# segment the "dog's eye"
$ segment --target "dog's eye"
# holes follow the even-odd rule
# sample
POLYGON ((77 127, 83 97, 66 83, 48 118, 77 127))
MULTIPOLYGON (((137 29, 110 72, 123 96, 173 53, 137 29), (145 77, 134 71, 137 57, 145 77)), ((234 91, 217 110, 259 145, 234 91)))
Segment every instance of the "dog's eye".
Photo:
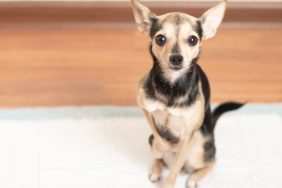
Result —
POLYGON ((158 35, 157 37, 156 35, 156 43, 161 46, 165 44, 164 43, 166 42, 166 37, 162 35, 158 35))
POLYGON ((198 40, 198 38, 196 36, 192 35, 188 37, 188 44, 191 46, 195 46, 197 44, 198 40))

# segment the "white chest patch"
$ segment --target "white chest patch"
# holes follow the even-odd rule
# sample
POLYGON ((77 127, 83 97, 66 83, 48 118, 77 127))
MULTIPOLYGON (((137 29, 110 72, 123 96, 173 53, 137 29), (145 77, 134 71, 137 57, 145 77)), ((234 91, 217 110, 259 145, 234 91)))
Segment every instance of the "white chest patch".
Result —
POLYGON ((165 110, 166 106, 162 103, 161 102, 149 99, 144 99, 143 103, 144 107, 148 112, 152 112, 160 110, 163 111, 161 110, 165 110))
MULTIPOLYGON (((151 114, 153 118, 155 125, 159 131, 164 128, 164 130, 169 130, 169 132, 173 134, 173 136, 177 137, 181 139, 186 135, 190 133, 194 130, 199 129, 203 121, 205 108, 205 101, 204 96, 201 89, 199 91, 199 95, 196 101, 192 104, 188 106, 180 107, 169 107, 165 104, 160 101, 152 99, 147 97, 143 88, 144 87, 139 87, 137 98, 137 102, 139 106, 151 114)), ((140 83, 140 85, 144 84, 145 77, 140 83)), ((199 88, 201 88, 201 84, 199 84, 199 88)), ((182 98, 177 100, 183 100, 182 98)))
POLYGON ((204 104, 201 99, 202 98, 198 97, 200 98, 191 105, 187 107, 168 107, 164 104, 158 101, 153 100, 149 99, 144 99, 143 102, 144 107, 147 111, 151 113, 154 119, 154 121, 158 129, 166 128, 169 129, 172 134, 177 137, 182 138, 186 133, 191 131, 194 130, 195 126, 201 126, 198 124, 201 124, 203 119, 204 111, 204 104))

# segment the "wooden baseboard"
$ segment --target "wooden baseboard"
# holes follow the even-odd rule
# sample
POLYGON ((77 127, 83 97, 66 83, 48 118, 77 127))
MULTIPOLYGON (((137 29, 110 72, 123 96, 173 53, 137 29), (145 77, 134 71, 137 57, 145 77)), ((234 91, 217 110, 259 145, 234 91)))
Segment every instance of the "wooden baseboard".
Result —
MULTIPOLYGON (((102 23, 133 23, 133 18, 129 2, 0 2, 0 26, 12 24, 57 24, 66 23, 70 24, 87 23, 97 24, 102 23)), ((244 24, 247 26, 254 23, 261 24, 269 24, 282 25, 282 3, 269 3, 265 2, 261 3, 241 2, 230 2, 228 5, 228 10, 223 23, 244 24)), ((206 10, 217 3, 173 2, 148 2, 147 5, 158 14, 174 11, 187 13, 195 16, 199 16, 206 10)))

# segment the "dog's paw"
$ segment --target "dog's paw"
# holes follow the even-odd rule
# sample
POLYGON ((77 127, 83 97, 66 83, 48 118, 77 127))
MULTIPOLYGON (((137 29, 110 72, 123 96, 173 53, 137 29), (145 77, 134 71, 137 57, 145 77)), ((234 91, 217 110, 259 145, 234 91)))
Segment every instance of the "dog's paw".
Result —
POLYGON ((158 182, 158 180, 159 182, 161 178, 161 174, 158 172, 154 172, 152 169, 149 173, 149 177, 148 175, 150 181, 154 183, 158 182))
POLYGON ((171 183, 166 181, 165 183, 164 181, 162 188, 174 188, 175 185, 173 184, 175 183, 171 183))
POLYGON ((198 186, 197 187, 197 182, 193 180, 189 180, 188 178, 186 185, 186 188, 197 188, 198 186))

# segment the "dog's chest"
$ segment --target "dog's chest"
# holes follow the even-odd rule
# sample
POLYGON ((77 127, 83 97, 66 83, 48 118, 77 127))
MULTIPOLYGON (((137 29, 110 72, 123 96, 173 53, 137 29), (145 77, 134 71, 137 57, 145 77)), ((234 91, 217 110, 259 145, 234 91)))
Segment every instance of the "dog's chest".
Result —
MULTIPOLYGON (((154 124, 158 130, 159 134, 167 140, 174 143, 182 139, 186 135, 190 135, 191 132, 199 128, 203 122, 205 105, 205 101, 203 93, 201 87, 201 83, 199 83, 199 92, 197 97, 190 105, 186 105, 174 107, 171 107, 167 105, 160 100, 153 98, 149 97, 146 93, 144 85, 146 82, 147 75, 140 80, 138 90, 137 98, 137 102, 139 106, 150 114, 153 118, 154 124)), ((176 101, 181 102, 188 100, 187 94, 176 99, 176 101)))
POLYGON ((158 101, 148 99, 144 99, 143 102, 144 108, 149 112, 150 112, 153 117, 155 125, 160 135, 166 139, 171 142, 176 142, 189 132, 191 132, 197 125, 201 123, 203 116, 202 116, 204 109, 203 104, 200 97, 199 99, 189 106, 185 107, 168 107, 164 104, 158 101))

